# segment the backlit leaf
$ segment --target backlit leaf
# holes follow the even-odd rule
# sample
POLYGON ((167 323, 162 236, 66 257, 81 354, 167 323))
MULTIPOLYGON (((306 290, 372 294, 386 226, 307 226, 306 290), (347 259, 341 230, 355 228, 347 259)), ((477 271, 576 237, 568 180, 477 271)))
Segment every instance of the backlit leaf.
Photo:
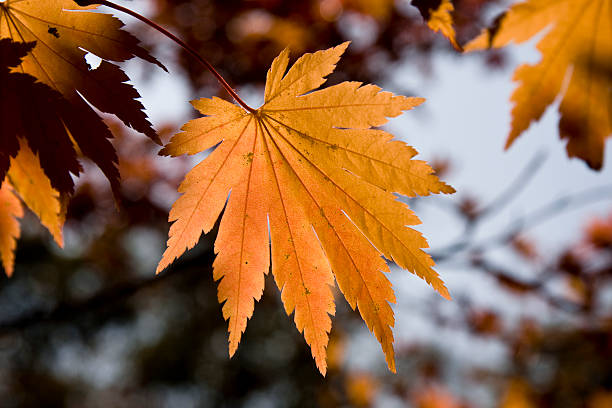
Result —
POLYGON ((6 275, 10 277, 13 273, 14 261, 14 253, 16 246, 16 241, 20 235, 20 226, 18 221, 23 215, 23 210, 18 198, 15 195, 9 183, 5 181, 0 186, 0 259, 6 275))
POLYGON ((532 65, 524 64, 515 71, 514 80, 519 83, 511 98, 514 105, 512 112, 512 123, 506 146, 510 146, 533 122, 539 120, 550 105, 561 98, 559 132, 561 139, 567 139, 567 152, 569 156, 582 158, 592 169, 600 169, 603 163, 603 153, 606 139, 612 135, 612 99, 609 94, 612 87, 612 76, 604 74, 601 67, 612 60, 612 0, 527 0, 514 5, 503 15, 499 17, 493 27, 484 31, 465 48, 471 50, 505 46, 512 42, 521 44, 541 32, 546 33, 536 46, 542 55, 541 61, 532 65))
POLYGON ((37 215, 41 222, 49 231, 59 246, 63 246, 62 228, 64 220, 59 192, 53 189, 49 180, 40 165, 39 159, 31 150, 25 142, 21 139, 19 152, 16 157, 11 159, 11 164, 8 173, 8 178, 14 189, 28 207, 37 215))
POLYGON ((430 29, 436 32, 441 32, 450 41, 454 48, 460 51, 462 50, 461 46, 457 43, 455 30, 453 24, 452 14, 454 10, 454 6, 450 0, 413 0, 411 4, 418 8, 421 14, 426 21, 430 29))
MULTIPOLYGON (((117 157, 109 140, 112 135, 89 104, 103 112, 114 114, 127 125, 159 142, 159 138, 148 121, 135 89, 125 82, 129 80, 120 68, 108 61, 124 61, 136 56, 162 66, 139 45, 137 39, 121 29, 122 23, 110 15, 88 12, 95 6, 79 7, 71 0, 7 0, 0 4, 0 39, 7 49, 7 39, 15 43, 28 43, 30 48, 18 50, 18 60, 7 63, 1 60, 0 71, 12 66, 12 76, 2 72, 2 83, 3 115, 17 117, 25 129, 10 129, 14 133, 3 133, 10 141, 3 141, 4 163, 0 163, 0 169, 6 171, 8 156, 16 157, 17 131, 26 139, 33 151, 39 155, 42 166, 54 187, 61 192, 72 192, 73 183, 69 173, 77 174, 80 170, 72 144, 76 144, 81 152, 95 162, 106 175, 115 191, 118 187, 119 174, 116 168, 117 157), (88 51, 102 58, 100 66, 91 70, 84 57, 88 51), (10 142, 10 149, 4 145, 10 142)), ((4 179, 4 173, 0 172, 0 179, 4 179)))
POLYGON ((202 233, 209 232, 225 207, 215 246, 214 279, 219 280, 218 295, 225 319, 229 320, 229 351, 233 355, 264 287, 264 278, 271 266, 287 314, 293 313, 297 329, 303 333, 321 373, 326 371, 325 353, 335 307, 332 289, 334 278, 352 308, 357 307, 367 325, 381 343, 389 368, 394 371, 393 336, 394 315, 389 303, 396 300, 385 273, 389 270, 381 254, 424 279, 444 297, 449 298, 448 290, 432 267, 434 263, 422 249, 428 245, 421 234, 406 226, 420 224, 419 220, 392 192, 410 196, 454 192, 453 188, 440 181, 426 163, 412 159, 416 151, 382 130, 371 129, 422 103, 424 99, 396 96, 373 85, 347 82, 315 91, 332 71, 346 47, 347 43, 337 47, 302 56, 288 71, 288 51, 284 51, 274 60, 268 74, 264 105, 252 113, 218 98, 196 100, 192 104, 205 116, 188 122, 161 152, 168 155, 195 154, 215 146, 209 156, 188 173, 178 190, 183 194, 175 203, 170 214, 171 226, 167 248, 158 267, 159 272, 197 243, 202 233))

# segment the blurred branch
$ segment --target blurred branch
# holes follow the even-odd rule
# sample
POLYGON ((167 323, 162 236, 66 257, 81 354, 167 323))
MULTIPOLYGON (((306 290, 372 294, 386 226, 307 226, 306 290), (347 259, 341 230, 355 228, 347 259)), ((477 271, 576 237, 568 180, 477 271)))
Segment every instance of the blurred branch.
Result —
POLYGON ((547 153, 543 151, 539 151, 532 158, 515 179, 508 187, 504 190, 488 205, 478 211, 479 221, 481 221, 486 218, 499 212, 515 199, 521 191, 525 189, 529 182, 533 180, 544 163, 547 157, 547 153))
MULTIPOLYGON (((74 320, 84 314, 95 312, 110 307, 118 302, 124 301, 141 291, 148 288, 165 283, 176 276, 180 276, 185 274, 185 268, 174 267, 176 268, 170 268, 164 273, 160 275, 153 275, 149 278, 141 279, 131 282, 118 284, 105 289, 101 290, 87 299, 76 301, 61 302, 53 308, 49 310, 36 310, 25 314, 16 318, 4 322, 0 322, 0 336, 41 324, 58 323, 74 320)), ((212 265, 212 253, 206 257, 211 259, 205 262, 201 265, 212 265)), ((196 271, 200 275, 202 271, 200 266, 200 269, 194 268, 189 268, 190 271, 196 271)))
POLYGON ((465 217, 465 227, 463 232, 456 241, 438 250, 437 253, 430 253, 434 259, 438 262, 465 249, 470 246, 473 233, 479 224, 488 218, 498 213, 510 204, 537 174, 541 167, 545 161, 547 154, 542 151, 536 153, 515 179, 489 204, 483 208, 476 211, 472 217, 461 210, 461 206, 455 203, 451 203, 455 212, 465 217))
POLYGON ((584 311, 584 306, 580 304, 552 294, 546 288, 546 283, 551 276, 555 274, 555 269, 551 267, 546 267, 542 272, 538 274, 536 279, 526 280, 517 277, 513 274, 488 260, 481 257, 474 259, 471 263, 472 266, 480 269, 500 282, 509 287, 513 287, 516 292, 532 293, 536 295, 553 307, 563 310, 569 313, 574 313, 584 311))
MULTIPOLYGON (((486 238, 479 243, 472 242, 472 231, 481 218, 475 218, 471 227, 465 229, 469 232, 455 242, 438 250, 431 251, 430 254, 435 261, 439 263, 457 255, 462 252, 479 252, 508 243, 521 232, 551 219, 567 211, 602 200, 612 199, 612 185, 605 185, 566 195, 552 201, 536 210, 512 221, 502 232, 486 238)), ((495 204, 487 206, 490 215, 495 211, 499 211, 504 205, 495 204)))
POLYGON ((549 220, 563 213, 598 201, 612 199, 612 184, 584 190, 578 193, 568 194, 554 200, 534 211, 513 221, 507 226, 506 231, 495 236, 484 239, 482 243, 474 245, 471 249, 477 251, 483 251, 490 248, 508 243, 518 234, 525 229, 532 228, 537 225, 549 220))

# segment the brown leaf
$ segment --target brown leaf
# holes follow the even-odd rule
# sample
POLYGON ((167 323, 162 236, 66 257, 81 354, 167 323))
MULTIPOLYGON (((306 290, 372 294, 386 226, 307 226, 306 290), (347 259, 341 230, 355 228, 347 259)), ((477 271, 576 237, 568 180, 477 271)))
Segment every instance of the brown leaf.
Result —
MULTIPOLYGON (((14 42, 30 43, 27 50, 22 46, 18 54, 21 61, 7 61, 1 65, 14 67, 11 74, 2 76, 3 109, 3 117, 15 116, 21 120, 21 130, 17 125, 3 124, 3 134, 12 140, 2 142, 0 161, 0 180, 5 176, 7 156, 15 157, 17 132, 26 132, 25 138, 33 151, 39 155, 42 166, 55 188, 61 192, 72 192, 73 184, 70 173, 77 175, 80 170, 73 144, 86 156, 93 159, 109 180, 115 192, 118 187, 119 174, 116 167, 117 158, 109 139, 113 136, 89 104, 101 111, 115 115, 127 125, 160 143, 159 138, 147 119, 135 89, 126 83, 129 79, 112 61, 122 62, 135 56, 164 67, 139 46, 136 38, 121 29, 122 23, 110 15, 88 12, 96 6, 80 7, 70 0, 8 0, 0 4, 0 39, 5 45, 8 38, 14 42), (84 57, 88 50, 104 60, 97 69, 90 69, 84 57)), ((9 56, 15 57, 15 50, 9 56)))

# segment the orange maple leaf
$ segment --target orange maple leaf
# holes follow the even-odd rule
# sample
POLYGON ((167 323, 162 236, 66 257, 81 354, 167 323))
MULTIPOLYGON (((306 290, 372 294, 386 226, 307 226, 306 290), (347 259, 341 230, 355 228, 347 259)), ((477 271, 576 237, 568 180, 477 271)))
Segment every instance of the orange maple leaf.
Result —
POLYGON ((514 104, 511 129, 506 143, 506 149, 535 121, 539 120, 550 105, 560 96, 561 102, 559 109, 561 116, 559 127, 560 138, 568 139, 567 148, 568 156, 581 158, 594 170, 602 167, 605 139, 612 135, 612 100, 610 92, 612 88, 612 75, 607 75, 602 67, 608 66, 612 60, 612 0, 527 0, 513 6, 496 20, 494 27, 485 30, 465 47, 467 51, 495 47, 503 47, 511 42, 523 43, 547 28, 546 33, 537 45, 543 59, 533 65, 522 65, 515 71, 514 78, 519 84, 511 98, 514 104))
POLYGON ((452 14, 454 10, 454 6, 450 0, 413 0, 411 4, 419 9, 420 13, 427 22, 429 28, 435 32, 441 32, 450 42, 457 51, 462 51, 462 48, 456 40, 456 33, 453 24, 452 14))
POLYGON ((120 68, 108 61, 124 61, 135 56, 164 67, 138 45, 138 39, 121 29, 123 23, 110 15, 88 12, 96 6, 79 7, 71 0, 7 0, 0 4, 0 39, 3 43, 2 50, 0 71, 0 91, 2 95, 2 115, 16 124, 3 123, 0 162, 0 180, 4 179, 4 173, 8 166, 8 156, 15 157, 18 149, 17 136, 25 138, 33 151, 38 154, 43 168, 57 191, 70 193, 74 189, 71 174, 79 175, 80 169, 73 146, 96 163, 108 178, 115 192, 118 188, 119 174, 116 167, 117 157, 110 140, 112 134, 89 104, 101 111, 115 115, 127 125, 161 143, 148 120, 134 88, 125 82, 129 79, 120 68), (84 57, 88 51, 103 59, 97 69, 90 69, 84 57), (10 73, 5 67, 12 67, 10 73), (21 44, 17 49, 14 44, 21 44))
POLYGON ((63 247, 63 236, 62 229, 64 222, 66 208, 62 204, 63 200, 60 193, 52 187, 51 183, 41 166, 38 158, 24 141, 20 139, 20 150, 15 158, 11 158, 11 162, 7 177, 11 185, 17 194, 31 211, 40 219, 41 224, 47 228, 59 246, 63 247))
MULTIPOLYGON (((461 46, 457 43, 455 30, 453 26, 453 21, 452 14, 454 10, 454 6, 451 0, 413 0, 410 4, 417 8, 430 29, 435 32, 441 32, 450 42, 456 50, 461 51, 461 46)), ((395 0, 344 0, 345 5, 349 7, 354 8, 363 13, 368 14, 379 20, 384 20, 389 17, 395 5, 395 0)))
POLYGON ((10 277, 13 273, 15 244, 20 234, 20 227, 17 219, 23 216, 22 204, 17 197, 20 197, 23 202, 40 220, 41 224, 47 228, 59 246, 63 247, 63 239, 62 228, 65 220, 66 196, 62 197, 60 193, 51 186, 51 182, 42 169, 38 157, 23 140, 19 138, 19 150, 17 156, 10 159, 10 166, 5 180, 2 184, 3 191, 0 200, 0 241, 0 255, 5 273, 10 277))
POLYGON ((294 320, 299 331, 303 333, 319 369, 324 374, 326 370, 326 346, 335 308, 332 290, 334 278, 352 308, 358 307, 362 317, 382 345, 389 368, 395 370, 392 344, 394 317, 389 302, 396 301, 391 286, 384 273, 389 270, 380 253, 426 280, 444 297, 449 298, 448 290, 432 267, 434 262, 422 249, 428 245, 420 233, 406 226, 421 223, 403 202, 396 200, 393 191, 409 196, 454 192, 453 188, 440 181, 426 163, 412 159, 416 151, 384 131, 372 128, 422 103, 423 99, 392 95, 373 85, 347 82, 315 91, 332 71, 348 43, 333 48, 302 56, 286 74, 289 58, 287 49, 275 59, 267 75, 264 106, 250 112, 219 98, 195 100, 191 103, 205 116, 188 122, 160 153, 169 155, 194 154, 215 147, 210 155, 187 174, 178 190, 184 194, 174 203, 169 219, 174 222, 170 228, 168 246, 157 269, 159 273, 200 239, 201 234, 210 231, 225 206, 215 246, 214 278, 219 281, 218 298, 223 304, 223 316, 229 323, 229 354, 233 355, 264 288, 264 278, 271 266, 287 314, 295 313, 294 320))
POLYGON ((23 209, 19 200, 15 195, 11 187, 8 182, 0 183, 0 260, 7 276, 11 276, 13 272, 14 258, 14 253, 16 246, 16 241, 20 235, 20 229, 18 219, 23 216, 23 209))

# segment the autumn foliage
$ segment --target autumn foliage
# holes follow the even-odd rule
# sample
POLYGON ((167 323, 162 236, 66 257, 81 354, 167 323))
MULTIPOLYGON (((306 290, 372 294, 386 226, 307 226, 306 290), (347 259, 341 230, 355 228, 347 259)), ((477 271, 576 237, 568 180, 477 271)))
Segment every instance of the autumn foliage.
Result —
POLYGON ((534 65, 524 64, 515 71, 514 78, 518 85, 511 98, 514 105, 512 113, 512 125, 506 144, 508 148, 535 121, 540 119, 548 107, 561 97, 559 112, 561 116, 559 124, 559 136, 567 141, 567 152, 569 157, 577 157, 583 160, 594 170, 602 167, 605 142, 612 133, 612 99, 610 95, 612 76, 606 69, 612 59, 612 2, 608 0, 528 0, 514 5, 504 14, 497 18, 493 27, 485 30, 466 46, 467 50, 506 46, 512 42, 518 44, 527 41, 536 35, 545 32, 537 47, 543 58, 534 65))
POLYGON ((268 75, 263 106, 252 113, 218 98, 193 101, 194 106, 206 117, 189 122, 160 153, 169 155, 192 154, 217 146, 211 155, 189 173, 179 189, 183 193, 169 215, 173 222, 167 248, 158 268, 158 272, 196 243, 202 233, 210 231, 221 211, 226 207, 215 246, 218 255, 214 265, 214 278, 219 280, 219 301, 224 303, 224 317, 229 320, 230 355, 234 354, 242 333, 264 288, 264 276, 271 266, 288 315, 295 312, 296 327, 303 333, 321 372, 326 372, 325 354, 331 323, 329 316, 335 312, 332 288, 335 279, 353 309, 357 306, 366 323, 381 343, 390 369, 394 371, 392 327, 394 323, 393 313, 388 303, 396 301, 391 286, 384 274, 388 269, 379 252, 427 281, 446 298, 450 298, 448 291, 434 270, 431 258, 420 249, 428 246, 420 234, 404 226, 421 223, 408 208, 387 191, 392 191, 411 196, 455 191, 432 174, 433 170, 423 162, 410 160, 417 152, 400 142, 391 142, 392 135, 370 127, 383 125, 386 120, 422 103, 423 99, 394 96, 375 86, 346 82, 314 92, 332 71, 348 43, 335 48, 303 56, 287 71, 289 57, 287 49, 273 62, 268 75))
MULTIPOLYGON (((451 295, 435 270, 426 239, 412 227, 421 221, 395 194, 410 197, 456 192, 439 178, 426 162, 414 159, 417 151, 378 127, 425 102, 423 98, 394 95, 368 83, 348 81, 321 88, 350 44, 343 43, 327 49, 301 55, 290 67, 287 47, 270 64, 265 83, 264 105, 252 109, 222 80, 223 85, 236 102, 208 95, 191 102, 202 116, 186 123, 159 154, 171 156, 192 155, 211 150, 208 156, 187 173, 169 215, 171 224, 167 247, 156 270, 159 274, 194 245, 220 221, 216 241, 213 274, 229 333, 229 355, 233 356, 264 288, 265 277, 270 269, 279 289, 286 314, 294 316, 295 325, 303 336, 322 375, 327 371, 326 354, 335 306, 333 290, 335 282, 353 310, 357 310, 382 347, 390 371, 395 371, 393 336, 395 295, 387 277, 389 260, 425 280, 445 299, 451 295)), ((114 135, 98 112, 108 114, 159 144, 163 143, 137 100, 140 96, 118 64, 135 57, 164 68, 114 16, 95 12, 93 2, 60 0, 8 0, 0 4, 0 256, 5 273, 11 276, 24 204, 38 217, 60 247, 63 243, 62 230, 76 177, 84 170, 80 158, 90 159, 105 175, 118 202, 121 194, 117 152, 110 141, 114 135), (99 67, 91 69, 84 58, 87 51, 103 59, 99 67)), ((561 99, 559 136, 567 140, 568 156, 583 159, 592 169, 601 169, 606 138, 612 134, 612 75, 606 70, 612 57, 612 0, 581 1, 529 0, 517 3, 464 47, 467 51, 504 47, 545 33, 537 46, 543 57, 536 65, 523 65, 514 73, 518 85, 513 95, 512 127, 506 143, 509 147, 557 98, 561 99)), ((452 20, 456 8, 450 0, 413 1, 429 28, 444 35, 457 52, 463 51, 452 20)), ((384 19, 392 12, 393 2, 346 1, 346 8, 368 9, 375 18, 384 19)), ((182 45, 207 65, 189 45, 182 45)))

